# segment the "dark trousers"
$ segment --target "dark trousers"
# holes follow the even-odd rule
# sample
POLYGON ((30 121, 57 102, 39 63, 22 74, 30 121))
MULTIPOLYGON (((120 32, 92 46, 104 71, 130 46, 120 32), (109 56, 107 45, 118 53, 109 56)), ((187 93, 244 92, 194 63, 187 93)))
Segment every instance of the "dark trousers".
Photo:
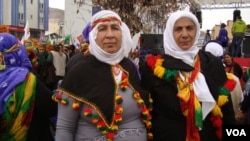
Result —
POLYGON ((231 52, 233 57, 241 57, 241 47, 243 39, 243 36, 234 36, 232 42, 231 52))

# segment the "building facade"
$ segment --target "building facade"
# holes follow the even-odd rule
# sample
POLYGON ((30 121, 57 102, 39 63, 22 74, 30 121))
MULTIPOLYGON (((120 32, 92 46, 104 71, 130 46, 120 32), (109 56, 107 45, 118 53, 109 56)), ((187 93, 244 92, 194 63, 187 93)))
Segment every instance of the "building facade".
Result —
POLYGON ((49 8, 49 27, 47 31, 46 30, 45 35, 53 33, 57 33, 55 34, 62 36, 60 37, 64 37, 65 33, 64 35, 64 19, 65 15, 64 17, 65 13, 64 15, 65 10, 58 9, 54 8, 49 8))
POLYGON ((84 4, 79 7, 79 5, 78 3, 82 1, 80 0, 65 0, 65 16, 63 26, 65 36, 67 35, 71 35, 72 40, 77 39, 78 36, 81 35, 84 28, 87 24, 91 18, 92 14, 92 0, 84 0, 85 4, 84 4))
MULTIPOLYGON (((27 22, 28 22, 31 34, 31 37, 35 38, 39 38, 40 34, 41 31, 45 31, 48 30, 49 6, 48 0, 0 0, 0 25, 5 25, 11 28, 15 27, 19 29, 24 28, 27 22)), ((18 35, 23 33, 18 33, 13 32, 12 34, 14 34, 18 37, 21 35, 18 35)))

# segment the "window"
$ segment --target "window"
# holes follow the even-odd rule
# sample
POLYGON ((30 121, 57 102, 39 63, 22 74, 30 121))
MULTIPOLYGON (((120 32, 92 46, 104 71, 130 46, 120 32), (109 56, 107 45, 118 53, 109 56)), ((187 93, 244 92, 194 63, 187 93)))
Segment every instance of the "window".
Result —
POLYGON ((44 18, 42 17, 40 17, 40 24, 43 24, 44 22, 44 18))
POLYGON ((22 25, 24 24, 24 14, 22 13, 18 13, 19 24, 22 25))
POLYGON ((19 0, 19 5, 23 5, 24 4, 24 0, 19 0))
POLYGON ((24 18, 24 14, 22 13, 18 13, 18 18, 19 20, 23 20, 24 18))
POLYGON ((43 3, 40 3, 40 12, 43 13, 44 7, 43 8, 43 3))

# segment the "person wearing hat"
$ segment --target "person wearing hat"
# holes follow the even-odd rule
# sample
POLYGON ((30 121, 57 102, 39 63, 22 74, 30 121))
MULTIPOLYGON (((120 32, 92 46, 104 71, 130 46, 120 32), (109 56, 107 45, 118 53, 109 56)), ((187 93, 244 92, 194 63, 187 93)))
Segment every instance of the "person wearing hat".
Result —
POLYGON ((51 99, 51 95, 54 93, 48 89, 38 78, 32 71, 32 65, 27 55, 24 45, 21 44, 16 37, 10 34, 6 33, 0 33, 0 100, 0 140, 3 141, 54 141, 53 137, 50 131, 50 118, 57 114, 57 106, 51 99))

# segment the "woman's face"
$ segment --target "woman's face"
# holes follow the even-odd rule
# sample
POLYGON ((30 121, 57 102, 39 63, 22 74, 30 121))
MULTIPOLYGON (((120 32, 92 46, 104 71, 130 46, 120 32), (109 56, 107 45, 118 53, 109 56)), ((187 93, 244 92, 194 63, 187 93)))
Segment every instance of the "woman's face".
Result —
POLYGON ((225 65, 229 65, 232 64, 232 57, 230 55, 226 54, 223 56, 223 63, 224 61, 225 65))
POLYGON ((182 17, 176 21, 174 25, 173 33, 174 39, 177 45, 183 50, 187 50, 192 47, 195 41, 196 33, 196 26, 195 24, 190 18, 186 17, 182 17))
POLYGON ((97 28, 97 37, 95 41, 96 41, 97 45, 105 51, 109 53, 116 53, 121 48, 122 36, 122 32, 120 26, 118 22, 104 22, 100 24, 99 24, 97 28))

